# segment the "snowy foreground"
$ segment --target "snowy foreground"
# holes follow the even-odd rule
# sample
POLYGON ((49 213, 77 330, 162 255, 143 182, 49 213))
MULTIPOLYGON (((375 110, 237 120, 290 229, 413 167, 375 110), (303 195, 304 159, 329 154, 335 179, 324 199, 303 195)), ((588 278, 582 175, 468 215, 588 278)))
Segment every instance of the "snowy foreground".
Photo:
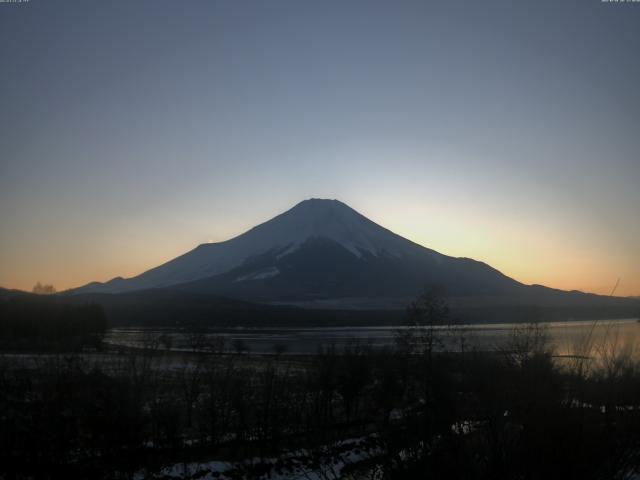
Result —
POLYGON ((368 479, 376 478, 367 466, 367 461, 380 455, 382 451, 377 445, 376 436, 369 436, 356 439, 349 439, 313 450, 302 449, 284 454, 278 458, 254 458, 240 462, 211 461, 205 462, 177 463, 163 468, 157 472, 149 472, 145 468, 135 473, 134 480, 158 479, 174 479, 195 478, 205 480, 231 480, 242 478, 295 480, 299 479, 312 480, 320 480, 344 478, 351 473, 357 479, 357 472, 366 473, 368 479))

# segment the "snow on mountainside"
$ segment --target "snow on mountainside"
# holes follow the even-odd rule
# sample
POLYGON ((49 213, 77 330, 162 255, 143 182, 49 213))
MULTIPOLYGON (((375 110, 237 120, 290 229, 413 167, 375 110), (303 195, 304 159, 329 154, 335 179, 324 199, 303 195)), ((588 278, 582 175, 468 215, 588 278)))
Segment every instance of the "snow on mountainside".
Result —
MULTIPOLYGON (((338 244, 360 259, 363 255, 382 256, 407 259, 415 255, 429 255, 435 263, 440 263, 445 256, 414 243, 374 223, 345 204, 336 200, 310 199, 300 203, 284 213, 228 241, 201 245, 189 252, 166 263, 130 279, 117 278, 105 283, 91 283, 74 291, 78 293, 95 292, 114 293, 181 284, 221 274, 240 266, 249 259, 268 253, 275 253, 278 258, 290 255, 306 242, 313 239, 326 239, 338 244)), ((258 273, 253 279, 266 278, 278 275, 277 268, 258 273)))

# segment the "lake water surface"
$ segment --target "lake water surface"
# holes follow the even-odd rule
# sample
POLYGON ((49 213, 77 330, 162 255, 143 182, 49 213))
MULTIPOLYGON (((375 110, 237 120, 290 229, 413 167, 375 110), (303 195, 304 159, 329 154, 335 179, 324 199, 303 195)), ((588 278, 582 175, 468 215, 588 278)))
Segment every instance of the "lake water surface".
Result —
MULTIPOLYGON (((307 354, 317 352, 321 346, 334 345, 339 349, 350 343, 357 342, 377 347, 393 346, 398 326, 374 326, 366 327, 261 328, 242 328, 206 330, 197 334, 184 330, 165 328, 141 328, 131 327, 110 329, 104 341, 115 346, 141 347, 155 343, 163 335, 170 338, 169 349, 178 351, 207 350, 218 349, 222 343, 230 351, 241 342, 251 353, 273 353, 278 348, 287 353, 307 354)), ((640 338, 640 323, 635 319, 624 319, 610 320, 605 319, 594 321, 578 321, 541 323, 556 354, 561 356, 587 353, 582 347, 587 341, 593 346, 591 354, 595 355, 604 347, 621 349, 625 348, 634 349, 640 338)), ((447 350, 458 351, 462 348, 468 349, 489 350, 507 347, 515 329, 522 328, 522 324, 504 324, 491 324, 458 325, 453 328, 438 327, 438 334, 447 350)), ((164 343, 158 348, 167 348, 164 343)))

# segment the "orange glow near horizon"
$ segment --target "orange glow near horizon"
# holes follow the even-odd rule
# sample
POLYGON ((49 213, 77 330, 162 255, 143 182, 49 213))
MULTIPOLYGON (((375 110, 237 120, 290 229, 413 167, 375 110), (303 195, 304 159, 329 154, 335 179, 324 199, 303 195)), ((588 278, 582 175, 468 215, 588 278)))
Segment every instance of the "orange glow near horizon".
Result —
MULTIPOLYGON (((469 217, 464 219, 441 208, 438 213, 415 207, 399 215, 383 209, 383 215, 364 214, 381 225, 415 242, 444 254, 457 257, 467 257, 487 263, 504 274, 526 284, 538 284, 565 290, 576 290, 606 295, 610 294, 618 278, 622 279, 615 293, 620 296, 640 295, 640 281, 631 259, 599 254, 593 245, 580 243, 566 233, 550 232, 524 222, 512 224, 497 219, 493 221, 469 217), (413 218, 429 218, 429 222, 415 222, 413 218), (457 218, 455 223, 446 219, 457 218)), ((189 230, 178 232, 150 244, 142 232, 134 232, 119 241, 110 241, 98 246, 77 245, 60 243, 54 252, 35 242, 31 245, 35 252, 29 257, 33 262, 20 264, 19 259, 2 258, 4 267, 1 272, 0 286, 30 291, 37 281, 53 284, 58 291, 80 286, 93 281, 106 281, 117 276, 132 277, 172 259, 202 243, 227 240, 245 231, 255 224, 236 225, 237 230, 220 229, 219 235, 201 235, 194 241, 189 230)), ((254 223, 259 223, 268 219, 261 218, 254 223)))

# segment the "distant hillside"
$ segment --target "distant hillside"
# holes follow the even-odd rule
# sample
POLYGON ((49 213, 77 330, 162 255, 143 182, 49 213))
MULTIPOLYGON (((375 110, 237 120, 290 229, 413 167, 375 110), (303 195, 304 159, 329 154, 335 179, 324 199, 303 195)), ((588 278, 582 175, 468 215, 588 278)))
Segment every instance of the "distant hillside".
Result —
MULTIPOLYGON (((81 303, 94 302, 102 306, 111 326, 126 326, 215 327, 221 328, 287 326, 305 327, 316 326, 400 325, 405 320, 405 304, 392 309, 370 308, 343 308, 321 304, 312 308, 296 306, 268 305, 170 289, 156 289, 122 294, 85 294, 69 297, 72 301, 81 303)), ((640 309, 640 302, 630 302, 622 305, 605 297, 589 296, 582 298, 580 293, 573 304, 561 302, 544 306, 537 305, 534 299, 516 299, 507 296, 501 300, 489 297, 453 297, 449 299, 452 320, 467 323, 485 323, 576 320, 581 319, 630 318, 640 309)), ((357 303, 359 299, 351 299, 357 303)))

